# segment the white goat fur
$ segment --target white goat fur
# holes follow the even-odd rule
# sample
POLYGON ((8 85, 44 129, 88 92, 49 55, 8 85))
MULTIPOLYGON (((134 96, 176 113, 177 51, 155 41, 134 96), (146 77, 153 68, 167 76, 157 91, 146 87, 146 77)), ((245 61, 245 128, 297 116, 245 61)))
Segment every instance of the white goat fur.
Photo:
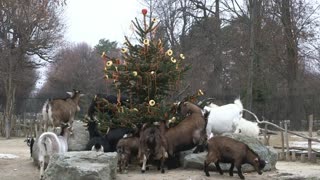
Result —
POLYGON ((55 153, 64 153, 68 151, 68 142, 67 144, 68 138, 68 132, 63 135, 65 136, 57 136, 55 133, 51 132, 44 132, 46 133, 42 133, 38 140, 39 155, 40 173, 40 179, 44 178, 43 177, 44 169, 45 164, 48 164, 51 156, 55 153))
POLYGON ((241 99, 236 99, 233 104, 229 104, 221 106, 218 106, 213 104, 209 105, 204 108, 205 111, 209 111, 210 113, 208 117, 207 128, 206 126, 207 138, 211 137, 211 133, 214 135, 219 135, 223 133, 230 132, 234 132, 239 122, 242 117, 243 106, 240 100, 241 99))
POLYGON ((259 129, 258 123, 249 121, 243 118, 241 118, 234 133, 237 133, 245 135, 252 137, 256 137, 257 138, 260 132, 260 127, 259 129))

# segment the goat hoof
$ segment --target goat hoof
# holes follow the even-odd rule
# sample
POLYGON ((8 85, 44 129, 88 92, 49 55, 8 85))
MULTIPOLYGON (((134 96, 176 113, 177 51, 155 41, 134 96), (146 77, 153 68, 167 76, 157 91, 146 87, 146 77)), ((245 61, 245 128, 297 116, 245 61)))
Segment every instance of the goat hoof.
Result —
POLYGON ((206 176, 209 177, 211 175, 207 172, 205 172, 206 176))
POLYGON ((141 173, 145 173, 145 170, 141 170, 141 173))
POLYGON ((229 173, 230 176, 233 176, 233 173, 229 173))
POLYGON ((165 170, 163 169, 162 168, 161 173, 165 173, 165 170))
POLYGON ((149 167, 146 167, 147 172, 149 169, 149 167))

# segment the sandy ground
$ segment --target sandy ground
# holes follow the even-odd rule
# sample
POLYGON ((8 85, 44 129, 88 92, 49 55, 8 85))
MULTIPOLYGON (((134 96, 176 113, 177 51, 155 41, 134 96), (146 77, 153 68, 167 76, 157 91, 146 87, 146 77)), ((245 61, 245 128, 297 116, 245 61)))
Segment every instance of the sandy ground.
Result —
MULTIPOLYGON (((0 154, 11 154, 19 157, 12 159, 4 158, 0 158, 0 180, 36 180, 39 176, 39 170, 33 165, 30 157, 29 148, 24 141, 24 138, 14 138, 7 140, 0 137, 0 154)), ((234 177, 229 177, 228 172, 221 176, 216 172, 210 172, 211 176, 206 178, 203 171, 188 169, 178 169, 167 171, 163 174, 152 168, 144 174, 141 174, 138 167, 130 167, 128 173, 124 174, 118 174, 117 177, 120 180, 191 180, 201 180, 218 179, 216 180, 240 179, 235 172, 234 177)), ((295 162, 290 162, 278 161, 276 165, 277 170, 270 172, 265 172, 261 175, 254 173, 248 173, 244 174, 247 180, 252 180, 289 179, 293 180, 304 179, 320 179, 320 162, 315 164, 295 162)), ((274 141, 275 145, 280 141, 274 136, 271 140, 271 145, 274 141)))

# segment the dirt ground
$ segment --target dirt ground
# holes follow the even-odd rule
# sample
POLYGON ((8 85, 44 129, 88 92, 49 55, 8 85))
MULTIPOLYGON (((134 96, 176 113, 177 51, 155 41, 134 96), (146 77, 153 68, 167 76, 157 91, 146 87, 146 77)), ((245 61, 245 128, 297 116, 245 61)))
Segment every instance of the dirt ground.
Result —
MULTIPOLYGON (((5 158, 0 158, 0 180, 34 180, 39 179, 39 171, 33 164, 30 155, 29 148, 24 141, 24 138, 13 138, 8 140, 6 139, 0 138, 0 154, 11 154, 19 157, 11 159, 5 158)), ((144 174, 141 174, 139 168, 135 167, 130 167, 128 173, 124 174, 118 174, 117 177, 120 180, 185 180, 201 180, 218 179, 216 180, 240 179, 235 172, 234 177, 229 177, 228 173, 226 173, 222 176, 215 172, 210 172, 211 176, 206 178, 203 171, 188 169, 180 169, 170 170, 163 174, 152 168, 144 174)), ((276 165, 277 170, 270 172, 265 172, 261 175, 254 173, 248 173, 244 174, 247 180, 254 180, 258 179, 262 180, 279 179, 289 179, 293 180, 308 179, 320 179, 320 162, 315 164, 295 162, 290 162, 278 161, 276 165)), ((271 145, 274 144, 278 145, 280 141, 278 137, 271 137, 271 145)), ((292 137, 292 139, 297 139, 297 137, 292 137)))

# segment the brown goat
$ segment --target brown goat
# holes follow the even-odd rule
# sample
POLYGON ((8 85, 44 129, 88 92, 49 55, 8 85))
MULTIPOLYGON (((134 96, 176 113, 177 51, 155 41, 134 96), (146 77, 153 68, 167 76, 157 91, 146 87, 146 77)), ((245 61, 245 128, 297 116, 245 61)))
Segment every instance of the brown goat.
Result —
POLYGON ((119 172, 122 172, 123 169, 127 170, 128 165, 132 158, 138 155, 139 147, 139 137, 138 137, 132 136, 134 137, 129 137, 123 138, 118 141, 117 146, 118 162, 119 172))
POLYGON ((80 111, 79 103, 80 97, 84 95, 79 93, 81 92, 73 89, 73 92, 67 92, 71 97, 64 99, 52 99, 54 100, 49 99, 46 101, 43 107, 42 111, 44 123, 44 131, 48 131, 48 126, 50 123, 53 127, 54 131, 56 131, 56 127, 61 127, 59 126, 63 123, 69 123, 72 131, 72 125, 75 115, 76 111, 80 111))
POLYGON ((139 155, 138 156, 142 162, 142 165, 141 172, 144 173, 146 169, 146 164, 149 159, 158 160, 160 161, 159 167, 158 165, 158 169, 159 171, 161 167, 161 173, 165 173, 164 167, 164 163, 167 158, 168 158, 168 154, 166 151, 166 147, 167 147, 165 138, 164 137, 161 133, 159 128, 154 126, 152 127, 145 128, 145 126, 143 126, 140 135, 139 155))
POLYGON ((239 177, 242 179, 245 179, 242 173, 241 169, 241 165, 247 163, 252 165, 258 173, 259 175, 263 174, 261 170, 265 167, 266 163, 265 161, 260 159, 260 157, 245 144, 241 142, 228 137, 221 136, 217 136, 212 138, 208 140, 208 153, 205 161, 204 162, 204 171, 206 176, 210 176, 208 169, 208 165, 212 162, 214 162, 217 169, 222 176, 223 173, 218 163, 231 163, 231 166, 229 170, 229 175, 233 177, 233 171, 235 165, 237 169, 239 177))
POLYGON ((166 139, 167 143, 167 150, 170 156, 173 156, 177 152, 191 149, 198 145, 198 146, 194 152, 199 152, 199 146, 204 145, 206 136, 205 133, 205 127, 206 123, 201 108, 194 104, 189 102, 181 102, 179 106, 180 113, 184 116, 186 116, 185 119, 175 126, 171 128, 166 129, 164 125, 160 128, 166 139))

